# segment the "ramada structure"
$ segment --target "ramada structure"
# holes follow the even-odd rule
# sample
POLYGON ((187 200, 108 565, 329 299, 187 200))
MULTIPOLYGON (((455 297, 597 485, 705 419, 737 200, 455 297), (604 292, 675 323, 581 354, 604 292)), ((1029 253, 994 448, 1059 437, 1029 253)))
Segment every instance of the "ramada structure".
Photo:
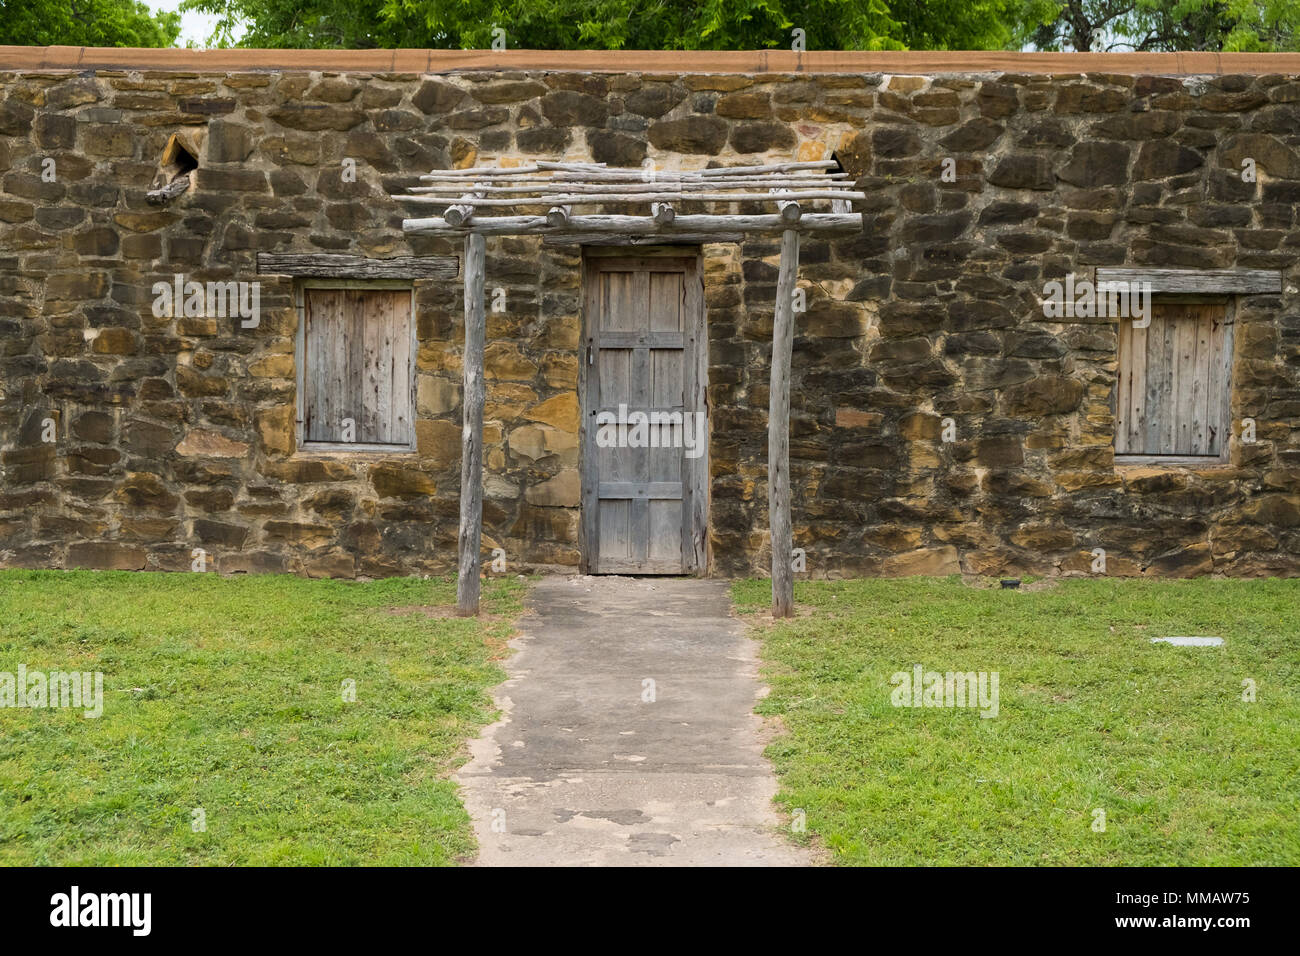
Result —
POLYGON ((437 51, 151 51, 0 48, 0 565, 180 570, 277 571, 346 577, 460 571, 461 610, 476 610, 480 568, 574 568, 593 573, 772 573, 775 612, 789 613, 793 575, 950 574, 1292 575, 1300 569, 1300 55, 706 54, 437 51))
MULTIPOLYGON (((793 560, 789 471, 790 379, 800 232, 823 235, 861 232, 862 216, 848 208, 866 195, 843 188, 840 171, 827 183, 809 172, 839 165, 828 160, 714 168, 693 172, 604 168, 603 164, 547 163, 511 168, 490 167, 425 175, 420 180, 441 184, 413 189, 407 201, 445 206, 443 218, 404 220, 403 231, 418 235, 465 235, 464 275, 465 321, 461 506, 458 546, 458 606, 463 613, 478 613, 481 549, 485 315, 484 289, 485 235, 549 235, 573 243, 631 245, 637 242, 718 243, 779 231, 781 242, 773 326, 767 460, 774 614, 787 617, 793 612, 793 560), (702 213, 678 218, 673 204, 705 205, 768 202, 778 211, 765 215, 702 213), (650 215, 572 215, 573 206, 604 207, 649 205, 650 215), (480 210, 496 207, 548 207, 545 216, 483 216, 480 210), (836 213, 803 216, 801 204, 819 199, 838 204, 836 213)), ((687 363, 689 346, 704 336, 688 319, 698 296, 675 265, 665 270, 632 261, 592 277, 587 318, 587 363, 579 365, 579 393, 588 399, 583 431, 581 542, 588 546, 594 569, 640 573, 690 573, 706 566, 708 492, 702 451, 693 464, 686 453, 686 430, 701 411, 706 370, 687 363), (646 415, 644 441, 634 440, 636 424, 626 410, 646 415), (602 426, 609 429, 608 441, 599 441, 602 426)))

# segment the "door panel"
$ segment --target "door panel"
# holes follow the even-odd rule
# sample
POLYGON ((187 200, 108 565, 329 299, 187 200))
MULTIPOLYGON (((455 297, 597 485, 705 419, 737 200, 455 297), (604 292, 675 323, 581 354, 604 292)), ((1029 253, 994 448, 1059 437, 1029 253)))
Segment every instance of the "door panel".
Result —
POLYGON ((698 257, 589 257, 584 277, 585 342, 580 387, 583 404, 583 470, 582 548, 584 569, 592 573, 678 574, 696 571, 705 566, 707 445, 698 456, 686 449, 686 440, 695 440, 694 416, 706 414, 702 293, 698 257), (660 421, 638 422, 635 413, 663 416, 660 421))

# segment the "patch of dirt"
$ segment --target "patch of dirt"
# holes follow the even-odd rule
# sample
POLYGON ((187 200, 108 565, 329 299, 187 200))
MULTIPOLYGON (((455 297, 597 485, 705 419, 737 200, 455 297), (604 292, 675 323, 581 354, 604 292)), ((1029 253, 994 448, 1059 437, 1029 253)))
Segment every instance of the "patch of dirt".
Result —
POLYGON ((769 630, 777 625, 794 619, 811 617, 818 613, 814 607, 795 603, 793 618, 775 618, 771 611, 770 606, 759 609, 741 609, 733 605, 728 616, 761 631, 769 630))
POLYGON ((495 626, 504 623, 510 625, 510 618, 503 615, 486 613, 481 611, 479 615, 461 618, 455 605, 407 605, 382 608, 382 613, 391 616, 416 616, 431 620, 438 619, 456 619, 475 620, 484 625, 483 637, 487 643, 492 661, 501 661, 510 655, 509 642, 520 634, 517 626, 511 625, 508 631, 502 632, 495 626))
MULTIPOLYGON (((383 613, 394 616, 418 615, 430 619, 441 619, 462 617, 457 612, 456 605, 418 605, 394 606, 383 609, 383 613)), ((478 615, 468 617, 489 624, 495 624, 507 619, 502 615, 486 613, 481 611, 478 615)))
MULTIPOLYGON (((761 723, 758 733, 759 742, 765 748, 780 737, 786 736, 789 732, 784 720, 784 716, 780 714, 764 715, 759 714, 761 723)), ((767 695, 762 693, 760 700, 767 695)))
POLYGON ((1058 577, 1052 577, 1022 584, 1020 589, 1035 592, 1049 590, 1059 587, 1062 579, 1058 577))
POLYGON ((383 613, 394 616, 419 615, 428 618, 454 618, 459 616, 455 605, 426 606, 422 605, 410 605, 406 606, 394 606, 383 609, 383 613))

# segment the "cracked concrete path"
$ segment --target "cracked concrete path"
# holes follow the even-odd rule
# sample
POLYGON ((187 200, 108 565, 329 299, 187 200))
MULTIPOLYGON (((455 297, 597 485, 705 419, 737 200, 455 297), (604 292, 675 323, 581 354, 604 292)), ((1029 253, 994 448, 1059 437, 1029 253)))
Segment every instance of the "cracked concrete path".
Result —
POLYGON ((494 691, 503 718, 471 743, 472 760, 456 775, 480 845, 478 865, 807 865, 810 853, 792 845, 776 830, 783 823, 771 803, 777 781, 762 754, 762 720, 751 712, 758 695, 756 644, 730 614, 729 588, 725 581, 675 578, 548 577, 531 588, 515 653, 507 663, 508 679, 494 691))

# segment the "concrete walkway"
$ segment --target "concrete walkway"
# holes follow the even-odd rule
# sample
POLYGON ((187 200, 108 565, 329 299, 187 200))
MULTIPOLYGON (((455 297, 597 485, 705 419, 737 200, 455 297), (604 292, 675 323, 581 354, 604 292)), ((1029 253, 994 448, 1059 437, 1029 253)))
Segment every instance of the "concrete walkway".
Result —
POLYGON ((805 865, 810 854, 789 844, 777 830, 784 823, 770 802, 777 783, 761 752, 762 721, 751 712, 759 691, 755 646, 731 616, 726 581, 672 578, 550 577, 532 587, 516 652, 507 663, 509 679, 495 690, 504 717, 471 744, 472 760, 456 775, 480 844, 478 865, 805 865))

